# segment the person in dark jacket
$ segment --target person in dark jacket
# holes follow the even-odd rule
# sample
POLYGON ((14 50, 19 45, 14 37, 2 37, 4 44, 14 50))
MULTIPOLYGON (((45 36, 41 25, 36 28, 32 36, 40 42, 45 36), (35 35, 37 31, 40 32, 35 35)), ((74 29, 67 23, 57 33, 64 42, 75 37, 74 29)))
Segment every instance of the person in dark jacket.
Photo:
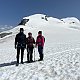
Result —
POLYGON ((33 50, 35 42, 35 40, 32 36, 32 33, 30 32, 29 31, 28 36, 26 40, 27 46, 27 61, 29 62, 33 62, 32 58, 33 58, 32 54, 33 56, 33 50))
POLYGON ((42 61, 43 59, 43 49, 45 41, 44 35, 43 37, 42 35, 42 31, 39 31, 38 34, 36 41, 36 46, 38 46, 38 50, 40 57, 39 61, 42 61))
POLYGON ((24 50, 26 47, 26 35, 24 33, 24 29, 22 28, 20 28, 20 32, 16 35, 15 40, 15 50, 17 47, 17 63, 19 63, 19 59, 20 49, 21 51, 21 62, 23 65, 23 60, 24 50))

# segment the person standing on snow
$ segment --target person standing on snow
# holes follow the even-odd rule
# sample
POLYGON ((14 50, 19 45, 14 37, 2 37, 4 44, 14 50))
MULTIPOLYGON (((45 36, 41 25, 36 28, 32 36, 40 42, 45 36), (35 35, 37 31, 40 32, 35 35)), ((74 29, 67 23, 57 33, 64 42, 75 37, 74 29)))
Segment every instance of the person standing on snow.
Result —
POLYGON ((22 28, 20 28, 20 32, 16 35, 15 40, 15 50, 17 47, 17 64, 19 64, 19 59, 20 49, 21 51, 21 62, 23 65, 23 60, 24 50, 26 47, 26 35, 24 33, 24 29, 22 28))
POLYGON ((32 37, 32 33, 30 32, 29 31, 28 36, 26 40, 27 46, 27 61, 29 62, 33 62, 32 58, 33 58, 32 54, 33 56, 33 52, 35 41, 36 40, 32 37))
POLYGON ((42 31, 39 31, 38 34, 36 41, 36 48, 38 45, 38 50, 40 57, 39 61, 42 61, 43 59, 43 50, 45 39, 43 35, 42 37, 42 31))

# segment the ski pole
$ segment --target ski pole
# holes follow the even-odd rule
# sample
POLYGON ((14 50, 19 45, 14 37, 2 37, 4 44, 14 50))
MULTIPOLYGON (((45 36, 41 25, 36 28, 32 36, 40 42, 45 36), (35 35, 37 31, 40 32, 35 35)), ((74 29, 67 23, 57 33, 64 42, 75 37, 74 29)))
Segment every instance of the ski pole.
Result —
POLYGON ((35 47, 34 49, 34 62, 35 60, 35 47))

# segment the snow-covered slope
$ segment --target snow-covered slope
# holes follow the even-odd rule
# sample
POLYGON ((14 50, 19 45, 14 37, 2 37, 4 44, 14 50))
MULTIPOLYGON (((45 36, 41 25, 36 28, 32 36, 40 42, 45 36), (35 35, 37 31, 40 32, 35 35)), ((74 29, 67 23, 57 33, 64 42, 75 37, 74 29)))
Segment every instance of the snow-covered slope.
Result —
POLYGON ((70 28, 76 29, 80 30, 80 22, 77 18, 73 17, 67 17, 69 18, 64 18, 60 20, 63 22, 64 22, 64 24, 68 26, 70 28))
MULTIPOLYGON (((56 25, 56 26, 66 27, 66 28, 73 28, 73 29, 77 29, 80 30, 80 21, 77 18, 74 17, 64 18, 63 19, 57 19, 57 18, 50 17, 46 15, 43 15, 43 14, 35 14, 35 15, 31 15, 32 16, 24 17, 23 19, 29 19, 29 21, 28 22, 26 22, 26 24, 25 24, 26 26, 24 26, 24 28, 25 30, 29 28, 30 29, 30 28, 38 28, 38 27, 43 27, 49 25, 50 24, 53 25, 53 26, 56 25), (27 27, 26 27, 27 26, 27 27)), ((19 30, 22 26, 20 25, 10 30, 12 30, 4 31, 1 33, 0 34, 2 34, 2 33, 12 33, 15 34, 19 32, 19 30)))
POLYGON ((80 23, 80 22, 77 18, 73 17, 67 17, 69 18, 64 18, 60 20, 63 21, 65 23, 70 23, 68 24, 75 23, 80 23))
MULTIPOLYGON (((48 21, 41 19, 41 17, 45 17, 45 15, 43 15, 37 14, 39 15, 34 15, 29 17, 25 17, 26 19, 28 18, 30 19, 26 26, 23 26, 21 25, 9 31, 14 32, 9 36, 5 37, 1 39, 0 40, 0 80, 79 80, 80 78, 80 40, 79 35, 80 37, 80 31, 75 29, 70 29, 69 26, 71 26, 63 23, 64 22, 58 23, 53 23, 49 20, 52 20, 48 18, 48 21), (33 36, 36 40, 37 32, 40 30, 42 30, 46 40, 44 50, 44 61, 32 63, 29 64, 25 62, 27 57, 27 52, 25 49, 24 58, 24 64, 20 64, 20 65, 16 67, 16 50, 14 48, 14 43, 15 35, 19 32, 19 28, 22 27, 23 27, 25 31, 24 33, 25 33, 27 37, 27 34, 28 32, 32 32, 33 34, 33 36)), ((37 61, 39 58, 38 52, 36 48, 35 51, 35 57, 37 61)))

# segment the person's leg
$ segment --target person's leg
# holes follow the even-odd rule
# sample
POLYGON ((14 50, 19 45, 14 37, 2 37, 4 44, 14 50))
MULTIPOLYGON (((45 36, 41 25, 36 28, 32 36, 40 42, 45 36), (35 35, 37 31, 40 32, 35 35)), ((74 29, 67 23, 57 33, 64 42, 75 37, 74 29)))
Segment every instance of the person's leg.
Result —
POLYGON ((21 63, 23 63, 23 58, 24 52, 24 48, 21 48, 21 63))
POLYGON ((43 47, 41 47, 41 60, 43 60, 43 47))
POLYGON ((19 63, 19 60, 20 48, 17 48, 17 63, 19 63))
POLYGON ((29 54, 30 51, 28 47, 27 50, 27 61, 29 62, 30 61, 29 54))
POLYGON ((33 47, 31 47, 30 50, 30 60, 32 63, 33 59, 32 61, 33 55, 33 47))
POLYGON ((43 60, 43 48, 44 47, 40 46, 39 45, 38 50, 40 57, 39 61, 40 60, 43 60))
MULTIPOLYGON (((40 46, 38 46, 39 57, 41 58, 40 55, 40 46)), ((40 59, 39 58, 39 60, 40 60, 40 59)))
POLYGON ((40 60, 43 60, 43 53, 41 53, 41 57, 40 60))

